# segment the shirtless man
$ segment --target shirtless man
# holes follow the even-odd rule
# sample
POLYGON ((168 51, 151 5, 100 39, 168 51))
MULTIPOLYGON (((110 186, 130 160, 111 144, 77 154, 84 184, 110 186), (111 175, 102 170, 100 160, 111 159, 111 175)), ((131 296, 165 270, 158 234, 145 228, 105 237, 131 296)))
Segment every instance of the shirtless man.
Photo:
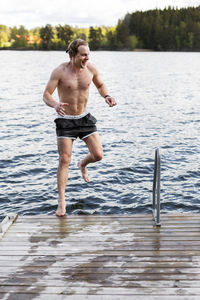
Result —
POLYGON ((90 50, 87 42, 81 39, 77 39, 70 43, 66 52, 68 52, 71 60, 62 64, 55 69, 52 73, 43 94, 43 101, 49 106, 55 109, 57 113, 57 117, 55 120, 56 125, 57 139, 59 158, 59 163, 57 173, 57 181, 59 198, 58 201, 58 207, 56 213, 57 216, 64 216, 66 212, 65 191, 68 178, 68 169, 71 159, 73 141, 78 137, 84 140, 89 150, 88 155, 78 163, 78 166, 81 171, 83 179, 87 182, 89 181, 87 169, 88 164, 101 160, 103 156, 102 146, 96 126, 96 120, 91 114, 86 112, 86 108, 89 92, 89 87, 92 81, 101 95, 110 107, 117 105, 115 99, 109 96, 105 85, 100 78, 99 73, 95 66, 88 61, 89 59, 90 50), (57 87, 58 90, 59 102, 54 99, 52 95, 57 87))

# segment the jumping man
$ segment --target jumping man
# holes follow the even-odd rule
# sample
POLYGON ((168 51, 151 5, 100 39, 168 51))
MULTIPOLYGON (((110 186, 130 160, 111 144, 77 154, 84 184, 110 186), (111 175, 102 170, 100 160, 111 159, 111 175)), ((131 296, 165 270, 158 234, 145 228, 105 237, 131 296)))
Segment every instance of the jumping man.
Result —
POLYGON ((69 53, 70 61, 61 64, 53 71, 47 84, 43 94, 43 101, 49 106, 55 109, 57 113, 57 117, 55 120, 56 125, 57 141, 59 157, 59 163, 57 173, 57 181, 59 198, 58 201, 58 207, 56 213, 57 216, 64 216, 66 212, 65 191, 68 178, 68 169, 71 159, 73 141, 78 137, 85 142, 89 150, 89 152, 85 158, 79 161, 78 166, 82 174, 83 179, 87 182, 89 181, 87 169, 88 164, 101 160, 103 156, 103 150, 99 135, 95 124, 96 120, 90 113, 86 112, 86 108, 89 92, 89 87, 92 81, 94 83, 99 93, 110 107, 115 106, 116 102, 114 98, 108 95, 107 88, 101 79, 98 71, 94 65, 89 62, 88 63, 90 51, 88 43, 85 40, 77 39, 70 43, 66 51, 69 53), (59 103, 54 99, 52 95, 56 88, 58 89, 59 103))

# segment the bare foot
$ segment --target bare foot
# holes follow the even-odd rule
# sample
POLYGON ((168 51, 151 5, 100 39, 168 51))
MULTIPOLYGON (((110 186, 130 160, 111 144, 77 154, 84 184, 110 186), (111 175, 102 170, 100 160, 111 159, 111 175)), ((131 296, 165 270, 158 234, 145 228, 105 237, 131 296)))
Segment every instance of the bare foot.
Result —
POLYGON ((77 165, 80 170, 82 174, 83 180, 84 178, 85 182, 89 182, 88 174, 86 166, 82 166, 80 161, 79 163, 78 161, 77 165))
POLYGON ((65 203, 58 203, 58 207, 56 211, 56 216, 61 217, 65 215, 66 213, 65 203))

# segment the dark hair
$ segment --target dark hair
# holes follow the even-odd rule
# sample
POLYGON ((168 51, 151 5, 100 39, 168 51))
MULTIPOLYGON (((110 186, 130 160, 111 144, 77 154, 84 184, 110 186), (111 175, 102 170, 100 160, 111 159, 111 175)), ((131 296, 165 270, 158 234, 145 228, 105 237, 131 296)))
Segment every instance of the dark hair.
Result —
POLYGON ((67 54, 68 52, 70 57, 75 56, 78 52, 78 47, 82 45, 87 46, 88 46, 88 44, 85 40, 79 39, 75 39, 75 40, 71 42, 66 50, 67 54))

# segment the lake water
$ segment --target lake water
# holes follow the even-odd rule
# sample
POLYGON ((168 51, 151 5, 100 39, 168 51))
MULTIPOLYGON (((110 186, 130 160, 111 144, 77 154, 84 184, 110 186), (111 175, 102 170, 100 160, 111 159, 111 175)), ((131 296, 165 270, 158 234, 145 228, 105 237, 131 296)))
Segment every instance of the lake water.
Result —
MULTIPOLYGON (((96 64, 107 87, 110 94, 115 97, 118 104, 114 109, 108 107, 98 93, 95 87, 91 86, 88 109, 98 120, 97 124, 104 148, 104 160, 89 167, 90 183, 84 183, 76 166, 77 161, 87 153, 87 148, 82 140, 77 140, 74 144, 72 161, 69 172, 69 180, 66 192, 68 214, 123 214, 146 213, 150 212, 152 200, 152 188, 155 148, 159 146, 161 155, 161 206, 162 212, 200 212, 199 190, 200 186, 200 142, 199 138, 200 116, 200 53, 126 52, 91 52, 91 61, 96 64)), ((42 93, 51 72, 56 66, 68 59, 67 55, 63 52, 42 52, 0 51, 0 72, 1 82, 0 105, 0 120, 1 124, 0 139, 0 216, 2 217, 13 211, 21 215, 48 214, 55 214, 57 202, 56 172, 58 160, 54 120, 55 114, 54 110, 46 106, 42 100, 42 93)), ((56 92, 54 97, 58 99, 56 92)))

